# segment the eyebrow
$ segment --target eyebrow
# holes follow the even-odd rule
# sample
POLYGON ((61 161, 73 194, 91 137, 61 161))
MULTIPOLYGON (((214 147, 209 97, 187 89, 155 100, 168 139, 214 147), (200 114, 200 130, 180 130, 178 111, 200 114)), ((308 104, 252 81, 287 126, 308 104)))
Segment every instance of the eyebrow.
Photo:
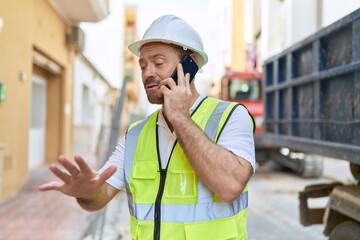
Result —
MULTIPOLYGON (((158 53, 156 54, 148 57, 151 59, 154 59, 160 57, 164 57, 165 55, 161 53, 158 53)), ((143 61, 143 58, 139 58, 139 62, 138 60, 139 64, 143 61)))

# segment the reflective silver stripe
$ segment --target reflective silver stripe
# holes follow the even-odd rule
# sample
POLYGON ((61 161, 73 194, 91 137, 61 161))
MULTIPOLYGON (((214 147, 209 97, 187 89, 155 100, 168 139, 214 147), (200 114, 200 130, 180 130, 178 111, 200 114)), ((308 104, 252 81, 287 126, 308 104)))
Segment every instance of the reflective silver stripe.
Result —
MULTIPOLYGON (((197 204, 162 204, 161 209, 161 221, 166 222, 192 222, 224 218, 233 216, 242 210, 247 208, 248 204, 248 192, 244 192, 238 198, 238 199, 231 203, 221 202, 212 202, 197 204)), ((136 215, 134 216, 139 220, 154 220, 154 204, 134 204, 135 210, 136 215)))
POLYGON ((209 138, 213 140, 214 140, 218 129, 218 125, 222 116, 223 113, 228 106, 229 106, 230 102, 220 101, 212 113, 205 126, 204 131, 209 138))

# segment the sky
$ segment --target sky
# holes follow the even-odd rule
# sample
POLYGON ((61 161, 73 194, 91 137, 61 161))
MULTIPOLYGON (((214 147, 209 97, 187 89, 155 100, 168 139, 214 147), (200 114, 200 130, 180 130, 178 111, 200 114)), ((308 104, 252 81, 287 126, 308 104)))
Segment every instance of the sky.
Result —
MULTIPOLYGON (((122 29, 124 4, 137 6, 137 28, 140 39, 145 31, 156 18, 164 14, 174 14, 188 22, 196 29, 203 38, 205 50, 207 43, 204 38, 208 29, 207 18, 207 13, 208 3, 203 5, 204 1, 184 0, 180 1, 176 0, 153 0, 149 1, 141 0, 110 0, 110 6, 111 14, 105 19, 97 23, 82 23, 81 26, 86 35, 84 54, 98 69, 101 74, 107 79, 112 86, 117 87, 121 87, 122 77, 122 69, 121 65, 123 53, 122 45, 123 39, 123 34, 122 29)), ((206 76, 205 72, 197 75, 197 82, 202 82, 206 76)), ((199 91, 204 91, 201 85, 199 91)))

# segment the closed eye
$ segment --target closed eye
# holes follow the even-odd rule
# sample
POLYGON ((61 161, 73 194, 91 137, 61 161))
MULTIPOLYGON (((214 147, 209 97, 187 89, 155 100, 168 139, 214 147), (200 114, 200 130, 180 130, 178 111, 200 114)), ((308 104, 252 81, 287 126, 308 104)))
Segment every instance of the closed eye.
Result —
POLYGON ((143 70, 146 68, 146 65, 142 64, 141 66, 140 64, 140 69, 143 70))
POLYGON ((157 63, 154 65, 158 68, 161 68, 163 64, 164 63, 157 63))

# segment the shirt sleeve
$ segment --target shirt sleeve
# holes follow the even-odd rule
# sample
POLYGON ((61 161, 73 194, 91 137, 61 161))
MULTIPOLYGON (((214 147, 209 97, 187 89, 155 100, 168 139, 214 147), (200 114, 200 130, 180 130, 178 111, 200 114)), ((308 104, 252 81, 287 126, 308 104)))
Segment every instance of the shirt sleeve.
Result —
POLYGON ((240 157, 246 160, 250 163, 255 173, 255 148, 254 141, 253 126, 252 122, 251 117, 245 107, 240 105, 234 111, 230 117, 223 130, 219 137, 217 144, 225 148, 240 157))
POLYGON ((125 188, 124 173, 124 164, 125 144, 125 137, 122 137, 116 147, 114 151, 104 165, 99 171, 99 172, 103 172, 105 169, 111 166, 116 166, 117 170, 106 182, 116 188, 120 190, 125 188))

